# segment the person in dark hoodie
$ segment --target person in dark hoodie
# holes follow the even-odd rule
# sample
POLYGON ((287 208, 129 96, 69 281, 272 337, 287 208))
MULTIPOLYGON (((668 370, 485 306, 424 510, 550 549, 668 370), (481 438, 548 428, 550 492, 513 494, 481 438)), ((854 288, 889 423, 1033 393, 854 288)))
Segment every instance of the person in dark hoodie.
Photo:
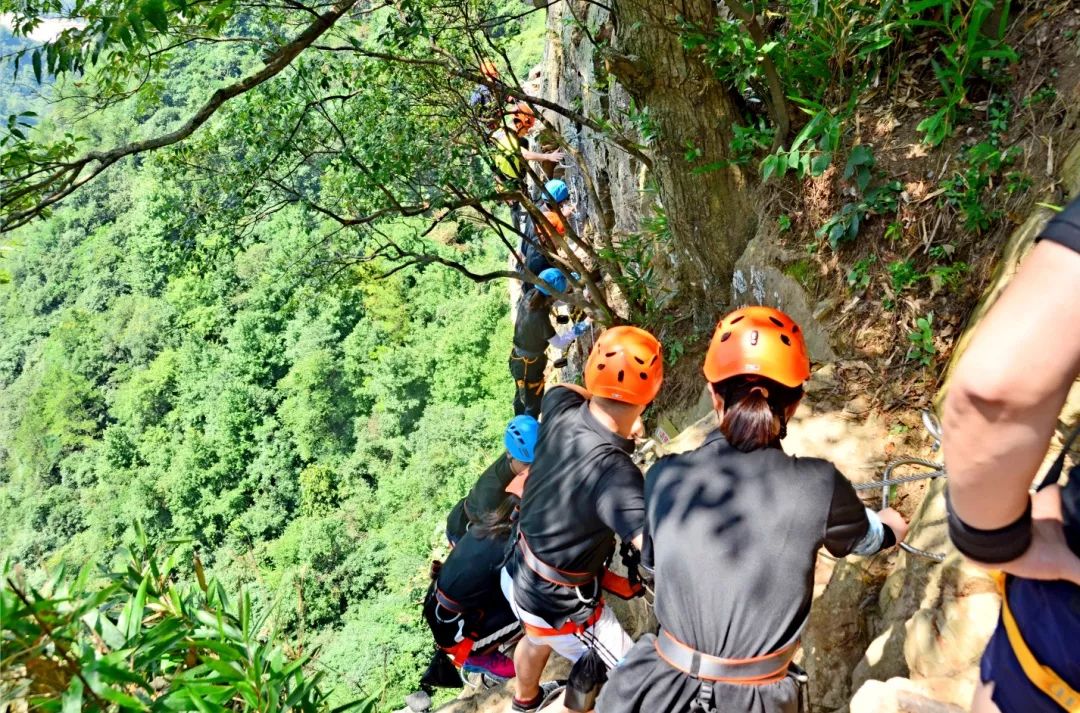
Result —
POLYGON ((596 704, 597 713, 711 712, 738 713, 796 713, 802 692, 789 666, 810 613, 815 560, 822 545, 835 556, 871 555, 902 540, 908 528, 899 513, 889 508, 878 513, 865 509, 849 481, 827 460, 789 456, 780 444, 803 393, 802 386, 811 371, 801 329, 786 314, 768 307, 747 307, 725 316, 719 323, 704 364, 719 425, 696 450, 660 459, 651 469, 645 485, 646 520, 642 543, 642 565, 653 572, 659 634, 644 636, 611 675, 596 704))
POLYGON ((495 508, 480 516, 458 542, 445 561, 432 569, 433 580, 424 603, 423 614, 438 647, 450 657, 454 664, 466 672, 480 672, 501 680, 512 678, 515 674, 513 661, 499 650, 499 646, 510 641, 520 632, 520 624, 500 589, 500 571, 509 543, 513 513, 519 502, 523 475, 519 475, 508 484, 495 508))

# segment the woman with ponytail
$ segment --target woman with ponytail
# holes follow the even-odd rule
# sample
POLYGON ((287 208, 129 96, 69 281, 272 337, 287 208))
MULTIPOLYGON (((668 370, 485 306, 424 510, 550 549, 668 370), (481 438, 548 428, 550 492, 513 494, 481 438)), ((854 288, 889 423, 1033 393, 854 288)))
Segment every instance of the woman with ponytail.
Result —
POLYGON ((798 406, 810 369, 802 332, 790 317, 773 308, 748 306, 721 319, 705 359, 704 372, 710 386, 719 426, 697 450, 660 459, 649 472, 645 486, 646 520, 641 563, 655 583, 655 612, 661 628, 658 636, 645 635, 612 674, 596 706, 597 713, 649 712, 792 713, 803 710, 800 677, 791 662, 810 611, 816 555, 822 545, 835 556, 874 554, 903 540, 908 526, 891 508, 877 513, 865 509, 849 481, 827 460, 789 456, 781 447, 788 423, 798 406))

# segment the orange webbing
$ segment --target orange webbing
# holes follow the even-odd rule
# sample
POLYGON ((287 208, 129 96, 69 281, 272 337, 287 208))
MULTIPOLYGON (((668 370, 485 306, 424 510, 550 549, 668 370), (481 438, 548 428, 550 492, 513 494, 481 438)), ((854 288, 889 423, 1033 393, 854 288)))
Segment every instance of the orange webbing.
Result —
POLYGON ((570 620, 566 621, 560 628, 549 628, 536 626, 526 622, 522 622, 525 631, 529 636, 536 637, 549 637, 567 635, 578 635, 582 633, 598 621, 602 614, 603 602, 597 607, 586 621, 582 624, 578 624, 570 620))

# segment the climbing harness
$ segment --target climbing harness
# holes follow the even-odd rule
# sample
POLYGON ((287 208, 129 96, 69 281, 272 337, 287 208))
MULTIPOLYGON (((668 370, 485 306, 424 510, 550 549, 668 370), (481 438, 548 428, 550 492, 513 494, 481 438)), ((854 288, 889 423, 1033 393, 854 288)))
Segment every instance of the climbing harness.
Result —
POLYGON ((524 408, 528 409, 531 398, 537 398, 542 397, 544 391, 545 383, 542 370, 538 381, 530 381, 531 376, 536 376, 529 373, 531 369, 547 355, 528 352, 516 347, 512 351, 510 358, 511 368, 513 369, 516 362, 520 363, 520 373, 515 375, 515 385, 517 392, 517 399, 524 408))
MULTIPOLYGON (((944 464, 914 456, 904 456, 893 460, 886 464, 883 479, 854 485, 856 491, 864 491, 882 488, 882 509, 889 506, 889 490, 892 486, 929 479, 943 478, 947 476, 944 464), (893 472, 901 466, 917 466, 929 470, 909 475, 893 477, 893 472)), ((940 425, 935 416, 930 411, 922 411, 923 424, 934 440, 932 450, 937 451, 940 447, 942 433, 940 425)), ((917 548, 905 542, 901 542, 900 547, 909 553, 941 563, 945 560, 946 554, 931 552, 917 548)))
POLYGON ((521 623, 527 635, 540 638, 567 635, 572 635, 580 637, 601 618, 603 611, 602 601, 581 624, 572 620, 568 620, 558 627, 542 627, 526 622, 521 623))
POLYGON ((793 664, 792 660, 801 643, 801 630, 790 643, 771 653, 745 659, 721 658, 698 651, 681 641, 661 626, 654 644, 658 656, 671 667, 699 681, 698 693, 690 705, 690 710, 696 713, 715 713, 713 688, 716 683, 751 686, 769 685, 789 677, 793 679, 799 690, 799 711, 808 710, 808 677, 804 671, 793 664))
POLYGON ((544 562, 535 555, 529 546, 523 533, 519 533, 518 546, 524 563, 536 574, 547 581, 558 586, 577 589, 583 586, 595 583, 597 576, 588 572, 577 572, 562 570, 544 562))

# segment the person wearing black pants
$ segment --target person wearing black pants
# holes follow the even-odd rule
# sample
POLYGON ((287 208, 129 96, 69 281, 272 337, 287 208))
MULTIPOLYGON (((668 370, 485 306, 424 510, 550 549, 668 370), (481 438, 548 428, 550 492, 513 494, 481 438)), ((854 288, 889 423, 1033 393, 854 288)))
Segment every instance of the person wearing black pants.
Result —
POLYGON ((548 361, 546 351, 549 340, 557 334, 551 320, 551 310, 554 300, 551 291, 565 292, 567 288, 567 279, 558 269, 550 268, 541 272, 539 276, 549 287, 541 285, 528 292, 523 292, 519 302, 514 332, 514 344, 509 360, 509 369, 515 383, 514 415, 529 415, 539 419, 545 384, 544 374, 548 361))

